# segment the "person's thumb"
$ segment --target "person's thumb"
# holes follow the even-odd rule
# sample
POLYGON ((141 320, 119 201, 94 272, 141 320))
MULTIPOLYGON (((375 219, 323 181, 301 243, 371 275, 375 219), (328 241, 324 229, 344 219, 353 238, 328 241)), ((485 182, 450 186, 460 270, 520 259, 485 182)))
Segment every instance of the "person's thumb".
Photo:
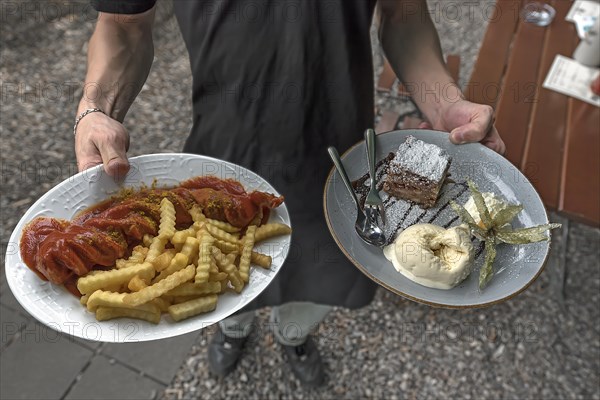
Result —
POLYGON ((592 82, 591 89, 593 93, 600 96, 600 75, 598 75, 598 77, 592 82))
POLYGON ((485 107, 472 118, 470 122, 454 129, 450 133, 450 139, 453 143, 458 144, 477 142, 481 141, 487 134, 492 127, 494 122, 493 115, 493 109, 490 107, 485 107))
POLYGON ((433 127, 429 122, 423 121, 418 125, 418 129, 433 129, 433 127))
POLYGON ((127 145, 118 139, 117 141, 102 141, 98 146, 104 167, 105 172, 117 180, 123 179, 129 170, 130 166, 126 154, 126 149, 127 145))

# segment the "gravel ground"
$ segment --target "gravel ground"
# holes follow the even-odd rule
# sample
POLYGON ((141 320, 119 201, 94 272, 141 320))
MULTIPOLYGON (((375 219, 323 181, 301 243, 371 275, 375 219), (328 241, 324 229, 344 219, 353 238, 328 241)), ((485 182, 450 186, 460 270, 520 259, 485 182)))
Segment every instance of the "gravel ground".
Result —
MULTIPOLYGON (((437 309, 412 303, 381 289, 372 305, 357 311, 337 310, 323 322, 316 334, 329 373, 326 385, 318 390, 306 390, 295 380, 267 328, 256 335, 235 373, 223 382, 208 376, 205 347, 211 331, 205 331, 165 393, 163 399, 198 398, 496 398, 600 399, 600 276, 597 253, 600 243, 600 230, 556 218, 565 223, 566 241, 557 236, 553 256, 541 277, 522 295, 506 303, 483 310, 456 311, 437 309)), ((86 44, 93 28, 94 15, 85 2, 28 2, 3 2, 0 80, 2 85, 0 134, 1 176, 1 239, 4 248, 14 248, 7 239, 23 212, 47 190, 75 172, 71 128, 85 70, 86 44)), ((161 2, 155 30, 156 59, 148 81, 125 121, 132 137, 131 155, 162 151, 179 151, 191 126, 190 88, 191 78, 185 49, 168 2, 161 2)), ((486 25, 482 13, 490 1, 482 1, 468 13, 470 1, 439 1, 431 1, 445 53, 462 56, 461 83, 468 78, 486 25), (460 5, 461 17, 457 17, 452 5, 460 5)), ((411 107, 390 97, 377 97, 379 109, 407 110, 411 107)), ((259 314, 259 328, 267 323, 268 309, 259 314)), ((374 61, 379 69, 382 60, 377 50, 374 61)))

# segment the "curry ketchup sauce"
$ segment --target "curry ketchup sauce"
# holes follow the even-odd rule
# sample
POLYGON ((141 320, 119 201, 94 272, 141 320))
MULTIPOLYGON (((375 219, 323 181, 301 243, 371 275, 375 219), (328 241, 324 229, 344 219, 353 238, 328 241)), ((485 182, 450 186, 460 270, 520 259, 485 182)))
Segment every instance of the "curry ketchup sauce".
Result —
POLYGON ((260 224, 268 216, 270 209, 277 207, 283 202, 283 197, 256 191, 247 194, 240 182, 230 179, 223 180, 215 177, 195 177, 174 188, 144 188, 137 190, 128 189, 116 196, 91 207, 76 215, 72 222, 48 217, 38 217, 25 226, 20 242, 21 256, 26 265, 42 279, 57 284, 64 284, 67 289, 77 295, 76 279, 94 269, 112 267, 117 260, 130 254, 132 248, 140 243, 145 235, 156 235, 160 221, 160 203, 163 198, 168 198, 174 206, 176 213, 176 225, 178 229, 185 229, 193 223, 189 209, 197 204, 207 217, 227 222, 242 229, 252 223, 260 224))

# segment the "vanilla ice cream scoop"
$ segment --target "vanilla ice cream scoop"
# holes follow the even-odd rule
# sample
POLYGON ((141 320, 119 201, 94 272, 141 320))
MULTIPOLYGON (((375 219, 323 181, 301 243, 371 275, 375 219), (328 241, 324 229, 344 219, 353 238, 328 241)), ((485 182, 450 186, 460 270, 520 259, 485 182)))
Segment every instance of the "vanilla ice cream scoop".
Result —
POLYGON ((440 289, 451 289, 465 279, 472 272, 473 258, 473 248, 468 229, 463 225, 447 229, 431 224, 416 224, 404 230, 392 244, 384 248, 384 256, 393 263, 396 270, 409 279, 424 286, 440 289))

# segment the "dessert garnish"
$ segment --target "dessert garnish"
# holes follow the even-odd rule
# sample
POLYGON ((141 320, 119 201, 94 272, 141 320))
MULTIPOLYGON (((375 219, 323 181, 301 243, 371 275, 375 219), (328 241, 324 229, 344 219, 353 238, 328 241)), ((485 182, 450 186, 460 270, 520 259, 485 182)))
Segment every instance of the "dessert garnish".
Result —
POLYGON ((507 204, 497 211, 490 211, 483 195, 472 181, 468 179, 468 185, 478 214, 479 224, 464 206, 452 201, 451 206, 460 218, 477 238, 485 242, 485 260, 479 274, 479 287, 481 291, 490 282, 493 276, 493 265, 496 255, 496 245, 501 243, 512 244, 526 244, 550 240, 545 231, 561 227, 561 224, 552 223, 526 228, 513 229, 510 223, 523 209, 522 205, 507 204))

